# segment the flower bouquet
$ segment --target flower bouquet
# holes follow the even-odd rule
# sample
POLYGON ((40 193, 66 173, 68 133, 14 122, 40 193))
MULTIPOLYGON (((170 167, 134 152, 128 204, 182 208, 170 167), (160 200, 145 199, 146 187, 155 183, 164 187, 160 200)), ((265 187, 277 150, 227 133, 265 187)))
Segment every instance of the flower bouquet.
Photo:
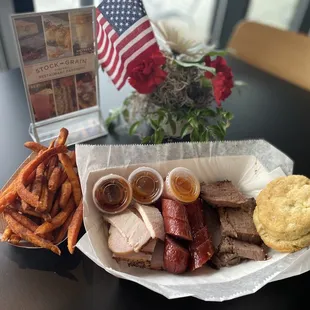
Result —
POLYGON ((162 143, 164 139, 174 138, 181 139, 187 136, 193 141, 223 140, 233 115, 222 107, 222 102, 230 96, 234 84, 232 71, 223 57, 225 52, 216 50, 193 41, 183 39, 176 29, 164 27, 158 23, 156 27, 164 40, 163 48, 155 52, 147 59, 141 59, 141 63, 133 69, 128 81, 135 90, 124 102, 121 108, 113 112, 106 121, 108 125, 121 114, 129 125, 129 134, 135 134, 143 124, 147 124, 153 128, 151 134, 147 135, 142 131, 140 133, 143 143, 162 143))

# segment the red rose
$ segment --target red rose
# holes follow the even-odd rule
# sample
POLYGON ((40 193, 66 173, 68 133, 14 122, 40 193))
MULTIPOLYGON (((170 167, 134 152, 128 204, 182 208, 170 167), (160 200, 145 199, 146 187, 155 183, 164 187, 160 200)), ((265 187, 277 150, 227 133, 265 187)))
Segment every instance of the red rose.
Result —
POLYGON ((148 59, 144 60, 137 66, 133 69, 129 77, 129 81, 130 85, 136 89, 139 93, 144 94, 148 94, 153 92, 158 85, 162 83, 166 79, 167 73, 161 69, 161 66, 165 64, 166 59, 160 51, 155 51, 148 59))
POLYGON ((215 60, 211 61, 210 57, 206 55, 205 60, 206 67, 207 66, 215 68, 216 74, 214 75, 210 72, 205 72, 205 77, 211 80, 213 88, 214 96, 215 100, 219 106, 221 106, 221 102, 231 95, 231 90, 234 86, 233 81, 233 76, 231 68, 227 64, 223 57, 217 56, 215 60))

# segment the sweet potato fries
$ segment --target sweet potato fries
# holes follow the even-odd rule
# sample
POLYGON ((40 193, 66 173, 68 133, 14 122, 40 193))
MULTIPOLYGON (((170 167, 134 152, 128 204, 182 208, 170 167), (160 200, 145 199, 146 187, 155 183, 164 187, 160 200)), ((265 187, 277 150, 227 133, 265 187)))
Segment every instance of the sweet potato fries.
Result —
POLYGON ((21 168, 18 174, 8 187, 0 192, 0 213, 3 213, 4 218, 7 223, 7 227, 3 233, 1 241, 7 241, 13 244, 18 244, 23 240, 27 241, 36 246, 48 249, 59 255, 61 254, 60 250, 57 245, 64 240, 67 234, 69 252, 73 253, 79 232, 82 225, 82 216, 83 212, 81 188, 76 166, 75 152, 67 150, 66 143, 68 135, 68 130, 62 127, 58 138, 50 143, 48 148, 37 143, 33 142, 26 142, 24 146, 33 151, 33 159, 28 162, 25 166, 21 168))

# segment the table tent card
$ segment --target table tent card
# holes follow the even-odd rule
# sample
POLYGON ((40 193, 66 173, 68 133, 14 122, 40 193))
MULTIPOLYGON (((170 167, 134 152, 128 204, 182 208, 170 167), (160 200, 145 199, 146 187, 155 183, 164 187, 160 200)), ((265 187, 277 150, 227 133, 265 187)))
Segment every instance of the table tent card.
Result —
POLYGON ((98 96, 97 53, 95 23, 95 10, 92 6, 78 9, 41 13, 18 14, 12 16, 13 25, 24 83, 31 119, 30 134, 35 141, 46 143, 57 136, 60 127, 68 127, 70 134, 69 144, 80 142, 106 134, 103 124, 99 103, 98 96))

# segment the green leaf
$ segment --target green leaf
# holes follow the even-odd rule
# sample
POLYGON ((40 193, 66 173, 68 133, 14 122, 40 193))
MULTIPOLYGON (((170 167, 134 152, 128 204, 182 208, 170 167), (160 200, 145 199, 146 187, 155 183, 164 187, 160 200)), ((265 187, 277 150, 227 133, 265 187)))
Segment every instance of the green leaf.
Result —
POLYGON ((121 112, 121 108, 117 108, 119 109, 116 109, 112 111, 111 112, 109 116, 105 121, 105 123, 107 127, 108 128, 114 120, 115 120, 120 116, 121 112))
POLYGON ((212 88, 212 84, 211 80, 207 78, 204 76, 202 76, 201 79, 201 86, 205 88, 212 88))
POLYGON ((183 67, 197 67, 204 70, 212 73, 213 74, 217 73, 216 72, 214 68, 203 65, 199 63, 193 63, 185 62, 175 59, 174 61, 178 64, 183 67))
POLYGON ((132 135, 135 133, 140 124, 140 121, 136 121, 136 122, 132 124, 129 130, 129 134, 132 135))
POLYGON ((156 130, 157 128, 158 130, 159 124, 158 126, 157 120, 149 119, 151 123, 152 128, 156 130))
POLYGON ((190 124, 188 123, 186 124, 182 127, 181 132, 180 134, 182 138, 187 135, 190 131, 190 124))
POLYGON ((164 138, 164 131, 161 127, 160 129, 157 129, 154 134, 154 140, 155 144, 161 144, 164 138))
POLYGON ((224 140, 226 132, 226 130, 219 125, 212 125, 208 127, 210 128, 209 129, 211 134, 215 139, 224 140))
MULTIPOLYGON (((223 112, 222 115, 223 122, 226 124, 234 118, 234 115, 230 112, 223 112)), ((226 127, 228 127, 227 125, 226 127)))
POLYGON ((160 109, 155 112, 155 113, 159 115, 160 117, 165 118, 165 113, 163 109, 160 109))
POLYGON ((168 121, 172 131, 173 135, 176 133, 176 122, 172 119, 171 114, 168 114, 168 121))
POLYGON ((231 120, 235 117, 234 116, 231 112, 227 112, 226 114, 226 118, 227 120, 231 120))
POLYGON ((208 117, 216 117, 217 114, 214 110, 207 108, 205 109, 201 112, 202 117, 203 116, 208 117))
POLYGON ((200 137, 200 141, 204 142, 209 141, 209 137, 208 132, 206 129, 201 135, 200 137))
POLYGON ((215 50, 210 52, 206 55, 213 57, 211 56, 225 56, 227 53, 227 51, 221 50, 215 50))
POLYGON ((165 114, 160 114, 160 115, 157 121, 158 125, 160 125, 165 117, 165 114))
POLYGON ((141 142, 141 144, 145 144, 151 141, 152 137, 151 139, 151 136, 147 136, 143 138, 141 142))
POLYGON ((128 109, 124 109, 122 112, 123 117, 126 122, 130 121, 129 120, 129 110, 128 109))
POLYGON ((198 119, 193 118, 192 117, 189 121, 190 124, 193 128, 198 129, 199 124, 197 120, 198 119))
POLYGON ((200 139, 199 133, 197 129, 195 129, 191 132, 190 137, 190 138, 192 142, 199 141, 200 139))
POLYGON ((126 98, 123 103, 124 106, 129 106, 130 102, 131 102, 130 98, 126 98))
POLYGON ((218 115, 219 115, 223 112, 223 108, 221 107, 216 107, 217 116, 218 115))

